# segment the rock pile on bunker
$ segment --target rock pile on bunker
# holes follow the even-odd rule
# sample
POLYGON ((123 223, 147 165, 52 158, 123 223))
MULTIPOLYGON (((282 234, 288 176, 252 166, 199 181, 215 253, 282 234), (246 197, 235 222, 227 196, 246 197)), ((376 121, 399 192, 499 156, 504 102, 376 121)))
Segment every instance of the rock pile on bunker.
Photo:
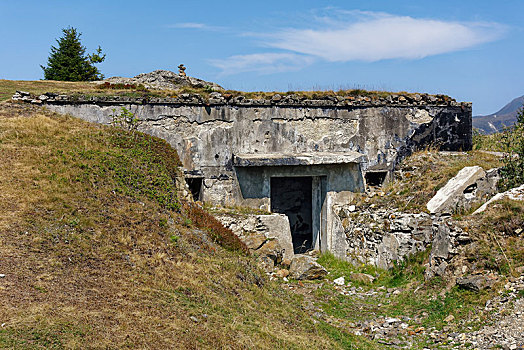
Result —
POLYGON ((132 78, 118 77, 112 77, 104 80, 104 82, 108 82, 114 84, 136 84, 134 85, 143 84, 146 88, 161 89, 167 89, 174 90, 186 86, 198 88, 208 88, 214 91, 219 91, 224 90, 221 86, 215 83, 206 81, 185 75, 179 74, 166 70, 156 70, 152 72, 140 74, 132 78))

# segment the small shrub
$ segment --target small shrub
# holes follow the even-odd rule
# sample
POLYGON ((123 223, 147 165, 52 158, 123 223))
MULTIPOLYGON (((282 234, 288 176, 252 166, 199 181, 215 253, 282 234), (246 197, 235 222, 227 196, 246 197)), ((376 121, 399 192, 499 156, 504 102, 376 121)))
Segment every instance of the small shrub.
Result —
POLYGON ((187 219, 188 219, 197 227, 206 231, 209 236, 217 243, 228 250, 236 251, 240 251, 247 254, 249 250, 245 244, 229 229, 224 227, 218 220, 202 208, 194 203, 185 203, 183 209, 187 219))
POLYGON ((121 107, 120 115, 116 113, 116 109, 113 109, 112 120, 111 124, 116 127, 122 128, 126 130, 134 132, 137 131, 141 123, 140 119, 133 113, 125 108, 126 107, 121 107))
POLYGON ((481 134, 478 129, 474 128, 472 132, 472 150, 482 150, 503 152, 504 148, 502 142, 503 133, 500 132, 488 135, 481 134))
POLYGON ((517 123, 510 129, 505 130, 502 136, 502 142, 505 153, 503 160, 503 166, 500 172, 502 178, 498 186, 503 190, 506 190, 524 184, 524 108, 522 108, 517 115, 517 123))
POLYGON ((100 89, 119 90, 130 90, 143 91, 147 91, 147 89, 144 85, 140 84, 131 84, 103 82, 105 83, 98 85, 99 90, 100 89))

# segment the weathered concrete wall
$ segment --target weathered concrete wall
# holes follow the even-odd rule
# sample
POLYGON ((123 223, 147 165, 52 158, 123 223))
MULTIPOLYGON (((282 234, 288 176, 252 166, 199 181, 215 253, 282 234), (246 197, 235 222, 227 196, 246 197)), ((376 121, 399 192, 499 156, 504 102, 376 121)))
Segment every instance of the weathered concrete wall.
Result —
POLYGON ((112 116, 122 106, 136 114, 142 121, 141 130, 167 140, 178 152, 185 168, 205 178, 203 199, 214 198, 217 203, 239 204, 240 195, 232 160, 234 154, 326 152, 338 152, 357 151, 365 156, 361 170, 391 170, 399 159, 419 147, 424 147, 432 143, 436 144, 447 150, 467 150, 471 148, 471 104, 437 99, 432 105, 430 100, 379 104, 365 101, 356 105, 350 105, 346 102, 302 101, 293 105, 270 101, 259 101, 231 103, 219 99, 206 101, 192 100, 186 104, 172 102, 168 99, 147 101, 127 99, 99 100, 50 98, 43 102, 46 107, 58 112, 72 115, 89 121, 108 124, 112 116))
MULTIPOLYGON (((168 140, 180 152, 185 167, 191 169, 198 167, 229 167, 233 153, 317 152, 343 152, 349 150, 360 152, 367 156, 366 167, 388 167, 397 160, 397 156, 405 154, 418 145, 426 145, 432 142, 442 145, 447 150, 469 149, 471 145, 471 131, 470 109, 463 106, 383 107, 353 108, 256 107, 221 106, 141 105, 125 104, 125 106, 143 120, 142 130, 168 140)), ((114 109, 120 105, 74 104, 47 104, 46 106, 58 112, 70 114, 93 122, 109 123, 114 109)))

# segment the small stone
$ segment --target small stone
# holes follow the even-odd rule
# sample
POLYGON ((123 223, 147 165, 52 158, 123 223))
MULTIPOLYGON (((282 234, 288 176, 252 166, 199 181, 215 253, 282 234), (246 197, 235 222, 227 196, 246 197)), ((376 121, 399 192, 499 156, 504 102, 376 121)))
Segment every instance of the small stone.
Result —
POLYGON ((389 324, 396 323, 400 322, 401 320, 397 318, 387 318, 386 317, 385 322, 389 324))
POLYGON ((283 278, 289 276, 289 270, 285 269, 281 269, 277 271, 276 274, 278 277, 283 278))
POLYGON ((279 94, 275 94, 271 99, 273 101, 277 102, 281 100, 282 98, 283 97, 279 94))
POLYGON ((351 206, 347 206, 349 207, 347 208, 349 212, 354 212, 356 210, 356 206, 354 205, 349 205, 351 206))
POLYGON ((489 288, 495 281, 486 276, 482 275, 469 275, 469 276, 458 278, 456 282, 459 287, 473 291, 477 292, 484 289, 489 288))
POLYGON ((284 258, 281 263, 282 266, 285 267, 289 268, 291 264, 291 259, 288 258, 284 258))
POLYGON ((338 278, 333 281, 335 285, 343 286, 345 284, 345 280, 344 276, 338 278))
POLYGON ((454 316, 450 314, 450 315, 447 316, 447 317, 443 320, 448 323, 453 321, 455 318, 454 316))
POLYGON ((0 274, 0 278, 5 278, 5 274, 0 274))
POLYGON ((196 323, 200 322, 199 321, 199 319, 198 318, 194 316, 190 316, 190 319, 196 323))
POLYGON ((368 274, 362 273, 352 273, 349 277, 352 281, 361 282, 367 284, 369 284, 373 282, 375 278, 372 276, 368 274))

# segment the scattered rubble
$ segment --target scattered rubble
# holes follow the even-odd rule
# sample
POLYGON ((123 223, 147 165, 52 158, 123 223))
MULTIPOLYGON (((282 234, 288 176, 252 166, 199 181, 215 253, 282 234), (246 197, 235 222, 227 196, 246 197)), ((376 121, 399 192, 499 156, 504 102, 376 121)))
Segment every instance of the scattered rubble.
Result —
MULTIPOLYGON (((495 348, 508 349, 524 349, 524 282, 524 274, 517 278, 510 278, 503 289, 494 299, 490 299, 481 312, 487 319, 479 330, 473 331, 468 323, 473 320, 461 320, 450 314, 442 320, 447 324, 440 329, 423 326, 424 313, 412 317, 400 315, 394 317, 382 316, 373 317, 373 313, 368 314, 364 319, 349 321, 345 319, 328 315, 313 302, 311 291, 322 287, 322 284, 283 284, 282 287, 293 291, 304 296, 305 309, 309 312, 314 320, 320 319, 337 327, 341 327, 356 335, 363 336, 394 349, 404 349, 419 348, 420 344, 425 344, 424 349, 444 348, 449 349, 491 349, 495 348)), ((335 290, 340 294, 352 299, 357 303, 376 303, 378 299, 387 299, 402 292, 400 289, 380 287, 376 288, 355 287, 350 283, 344 284, 334 283, 335 290)))
MULTIPOLYGON (((393 93, 387 96, 339 96, 327 95, 314 98, 292 94, 282 96, 278 94, 265 98, 249 98, 241 94, 234 96, 223 91, 223 88, 216 84, 187 76, 185 77, 169 71, 157 71, 150 73, 143 73, 133 78, 115 77, 110 78, 98 83, 125 84, 141 84, 148 88, 175 90, 184 86, 209 89, 209 96, 197 93, 183 93, 176 97, 167 97, 163 98, 155 97, 103 96, 74 95, 76 96, 61 95, 50 92, 37 96, 19 90, 12 96, 12 100, 17 100, 40 104, 44 102, 53 103, 94 103, 163 104, 209 105, 255 106, 308 107, 382 107, 386 106, 405 107, 427 106, 471 108, 471 104, 466 102, 459 102, 447 96, 441 95, 424 95, 425 97, 417 100, 403 94, 393 93)), ((425 119, 409 117, 411 122, 424 121, 425 119)))
POLYGON ((473 349, 491 349, 495 348, 508 349, 524 349, 524 274, 517 278, 510 278, 497 297, 488 301, 483 311, 490 314, 489 321, 479 330, 466 333, 452 333, 448 335, 449 342, 453 344, 455 349, 462 349, 469 343, 473 349))

